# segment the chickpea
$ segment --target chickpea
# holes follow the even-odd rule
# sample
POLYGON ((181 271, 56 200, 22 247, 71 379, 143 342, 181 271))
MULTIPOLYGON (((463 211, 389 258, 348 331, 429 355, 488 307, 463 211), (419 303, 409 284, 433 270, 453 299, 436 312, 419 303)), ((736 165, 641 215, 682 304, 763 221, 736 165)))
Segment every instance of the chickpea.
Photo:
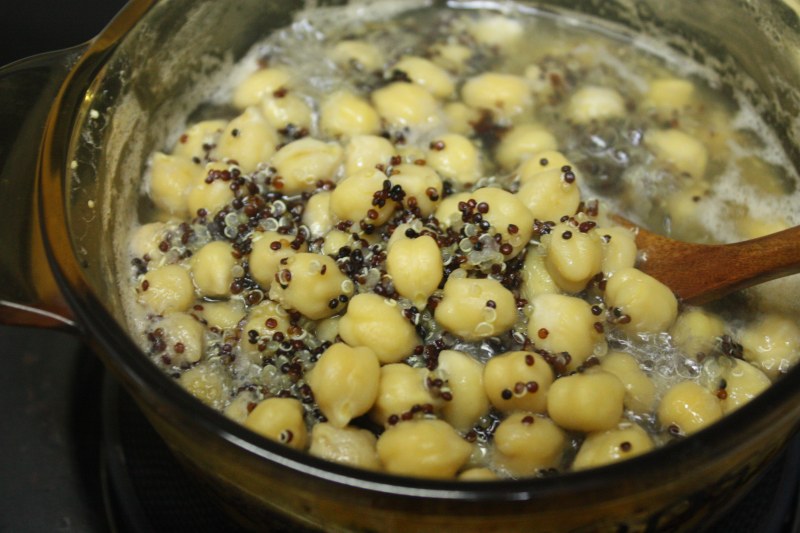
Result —
POLYGON ((278 332, 285 336, 290 326, 287 312, 275 302, 266 300, 251 309, 242 328, 242 334, 239 342, 240 350, 255 363, 261 363, 261 352, 267 342, 273 339, 274 335, 278 332))
POLYGON ((506 121, 530 111, 532 104, 532 100, 529 88, 524 78, 515 75, 493 72, 487 72, 466 80, 462 88, 462 99, 468 106, 478 109, 486 110, 490 112, 501 121, 506 121))
POLYGON ((172 156, 181 157, 190 160, 194 158, 202 162, 207 158, 208 152, 206 147, 214 145, 228 123, 224 120, 206 120, 197 123, 187 128, 180 136, 172 151, 172 156))
POLYGON ((364 220, 370 224, 377 226, 384 224, 390 218, 396 207, 396 203, 392 200, 388 200, 384 206, 373 205, 374 193, 384 190, 384 182, 388 182, 386 175, 377 169, 365 169, 349 176, 345 179, 333 190, 330 202, 331 213, 339 220, 349 220, 355 222, 364 220))
POLYGON ((367 430, 353 427, 340 428, 328 423, 318 423, 313 426, 311 433, 311 442, 309 450, 310 454, 320 458, 355 467, 371 470, 379 470, 381 465, 377 455, 377 439, 373 433, 367 430))
POLYGON ((558 221, 562 216, 575 214, 580 203, 580 192, 577 174, 571 170, 565 172, 561 168, 542 171, 529 172, 528 167, 538 168, 541 161, 534 158, 523 163, 519 171, 522 184, 515 197, 528 209, 533 218, 544 221, 558 221))
POLYGON ((473 38, 479 43, 489 47, 498 49, 502 52, 508 52, 519 43, 524 34, 523 25, 518 21, 512 18, 499 15, 483 18, 476 21, 469 26, 468 31, 473 38))
POLYGON ((248 107, 243 113, 230 122, 218 140, 216 151, 218 157, 227 161, 235 161, 243 173, 250 173, 256 170, 259 165, 267 163, 274 152, 279 141, 277 133, 256 107, 248 107))
POLYGON ((269 297, 289 309, 294 309, 313 320, 325 318, 341 312, 354 291, 353 283, 341 273, 335 261, 328 256, 312 253, 301 252, 281 260, 275 283, 271 285, 269 297))
POLYGON ((677 78, 663 78, 651 81, 643 102, 644 106, 654 110, 659 117, 668 118, 684 110, 691 105, 694 96, 695 88, 692 82, 688 80, 677 78))
POLYGON ((654 130, 646 132, 644 139, 645 145, 653 152, 654 156, 676 171, 699 179, 704 177, 708 161, 707 149, 702 142, 688 134, 676 129, 654 130))
POLYGON ((295 238, 272 231, 266 231, 255 234, 249 260, 250 272, 254 280, 265 290, 269 290, 281 266, 281 261, 295 254, 299 251, 305 251, 308 246, 304 243, 296 248, 291 245, 295 238))
POLYGON ((627 318, 618 322, 619 326, 625 331, 631 333, 667 331, 676 320, 678 303, 675 297, 670 289, 654 278, 634 268, 625 268, 618 271, 606 282, 605 301, 609 309, 618 309, 622 316, 627 318))
POLYGON ((515 477, 532 476, 539 470, 555 467, 559 462, 566 447, 567 439, 563 431, 551 420, 545 416, 537 413, 518 412, 510 415, 499 424, 494 434, 494 443, 495 449, 494 462, 497 467, 515 477))
POLYGON ((438 287, 443 277, 443 266, 441 252, 435 240, 427 235, 422 235, 415 238, 403 238, 393 244, 389 249, 386 261, 387 272, 391 277, 395 288, 400 295, 409 299, 419 308, 424 308, 428 299, 438 287))
POLYGON ((439 353, 437 373, 445 383, 446 390, 441 395, 444 401, 441 409, 442 417, 456 429, 460 431, 468 431, 483 416, 488 413, 490 405, 484 386, 484 365, 464 352, 445 350, 439 353))
POLYGON ((299 400, 292 398, 283 398, 273 397, 260 402, 250 413, 245 421, 245 426, 257 433, 267 438, 299 450, 304 450, 308 443, 308 433, 304 418, 304 408, 299 400))
POLYGON ((458 479, 462 481, 490 481, 499 479, 497 475, 493 471, 488 468, 482 467, 475 467, 463 471, 458 475, 458 479))
POLYGON ((713 394, 697 383, 690 381, 685 381, 672 386, 662 398, 657 411, 659 421, 664 428, 675 426, 683 435, 690 435, 711 424, 721 418, 723 414, 719 399, 713 394))
POLYGON ((737 359, 731 359, 732 366, 723 372, 723 378, 725 383, 724 394, 720 403, 724 414, 729 414, 759 395, 771 385, 771 381, 763 371, 748 362, 737 359))
POLYGON ((462 202, 467 202, 471 197, 471 193, 467 192, 461 192, 449 196, 440 202, 438 207, 434 214, 435 218, 438 220, 442 227, 447 228, 453 227, 459 230, 462 226, 461 213, 458 206, 462 202))
POLYGON ((507 260, 515 257, 524 250, 532 237, 534 219, 531 213, 521 201, 513 194, 502 189, 491 187, 483 187, 472 192, 470 196, 479 204, 487 204, 488 210, 483 215, 483 220, 488 221, 493 229, 493 233, 500 233, 503 243, 510 244, 512 248, 507 254, 503 252, 507 260))
POLYGON ((438 125, 441 121, 439 104, 431 93, 418 85, 400 82, 395 82, 376 90, 371 95, 374 106, 381 118, 392 127, 399 128, 405 127, 426 129, 438 125))
POLYGON ((537 347, 555 354, 565 352, 569 355, 568 370, 575 370, 597 351, 601 352, 606 343, 601 328, 597 327, 599 320, 593 313, 590 304, 580 298, 559 294, 549 294, 545 293, 536 296, 531 302, 533 309, 528 321, 528 334, 537 347))
POLYGON ((412 354, 413 350, 421 342, 413 325, 406 319, 396 301, 371 293, 361 293, 351 299, 346 313, 339 322, 339 334, 344 341, 352 346, 366 346, 373 350, 382 364, 398 362, 412 354))
POLYGON ((402 201, 404 207, 411 210, 418 209, 421 216, 428 216, 434 212, 442 195, 443 183, 436 171, 431 167, 426 165, 402 164, 395 167, 390 179, 393 185, 402 187, 405 195, 402 201))
POLYGON ((595 230, 596 235, 600 235, 603 255, 601 271, 607 274, 612 274, 622 269, 635 267, 638 251, 636 246, 634 233, 629 229, 622 227, 613 227, 599 228, 595 230))
POLYGON ((260 109, 265 118, 270 125, 277 130, 284 130, 291 126, 301 129, 309 130, 311 128, 313 117, 311 109, 304 99, 292 93, 285 94, 279 91, 279 92, 264 96, 261 101, 260 105, 260 109))
POLYGON ((441 99, 447 99, 455 92, 454 84, 449 74, 443 69, 429 60, 421 57, 411 56, 407 56, 398 61, 392 68, 393 71, 397 71, 405 73, 412 82, 422 87, 428 91, 435 97, 441 99))
POLYGON ((430 53, 433 62, 450 72, 458 74, 462 72, 466 64, 473 54, 472 50, 469 47, 454 43, 437 43, 431 48, 430 53))
POLYGON ((212 241, 201 248, 191 259, 190 268, 195 287, 199 296, 217 298, 230 296, 234 275, 234 268, 238 264, 233 255, 233 249, 231 245, 222 241, 212 241))
POLYGON ((622 117, 626 114, 625 101, 617 91, 609 88, 590 86, 580 89, 571 96, 567 109, 567 115, 574 123, 585 124, 594 121, 602 121, 622 117))
POLYGON ((210 302, 203 302, 203 304, 194 308, 199 318, 210 328, 216 328, 220 330, 230 330, 235 328, 246 315, 246 311, 241 300, 226 300, 228 301, 210 302))
POLYGON ((384 58, 382 52, 374 45, 365 41, 353 40, 345 40, 337 43, 331 52, 330 56, 340 67, 349 67, 351 66, 360 71, 371 72, 380 70, 384 62, 384 58))
POLYGON ((494 356, 485 364, 483 379, 486 395, 493 406, 500 412, 507 413, 518 411, 525 411, 537 413, 542 413, 546 412, 547 395, 554 378, 554 374, 551 367, 541 355, 532 352, 516 351, 494 356))
POLYGON ((128 248, 133 257, 141 258, 147 255, 153 260, 160 258, 163 254, 158 247, 160 242, 162 242, 168 230, 167 225, 162 222, 152 222, 138 227, 132 235, 128 248))
POLYGON ((306 204, 302 217, 302 223, 308 227, 311 237, 316 238, 322 237, 332 231, 334 225, 330 205, 332 193, 328 191, 319 191, 311 196, 306 204))
POLYGON ((623 423, 619 427, 600 432, 595 432, 588 435, 582 444, 573 462, 572 469, 579 470, 615 463, 647 452, 654 448, 654 443, 645 430, 636 424, 623 423))
POLYGON ((468 341, 472 341, 501 334, 511 329, 517 319, 516 304, 513 294, 500 283, 492 279, 471 279, 450 277, 443 287, 443 298, 436 307, 434 315, 437 322, 446 330, 468 341))
POLYGON ((199 363, 180 375, 179 384, 193 396, 205 404, 213 408, 218 410, 222 408, 229 393, 230 385, 219 370, 208 364, 199 363))
POLYGON ((454 429, 444 421, 431 419, 422 419, 403 422, 389 428, 378 438, 377 447, 378 455, 386 471, 393 474, 429 478, 453 478, 461 467, 465 464, 472 452, 472 446, 462 439, 454 429))
POLYGON ((800 357, 800 328, 795 321, 781 315, 772 313, 767 315, 758 322, 747 327, 740 332, 738 339, 744 350, 744 359, 763 371, 768 376, 773 379, 788 371, 797 361, 800 357))
POLYGON ((236 166, 218 162, 213 162, 206 165, 204 174, 207 178, 193 187, 188 194, 186 199, 189 213, 192 215, 197 214, 201 209, 205 211, 207 216, 212 216, 231 202, 234 198, 234 193, 230 187, 230 182, 222 179, 214 179, 218 172, 229 172, 236 166))
POLYGON ((695 357, 701 354, 710 354, 713 349, 717 339, 725 333, 725 325, 721 318, 706 311, 698 308, 686 310, 678 316, 670 331, 674 344, 690 357, 695 357))
POLYGON ((421 368, 415 368, 403 363, 392 363, 383 365, 380 369, 380 376, 378 394, 370 416, 376 423, 383 425, 389 425, 392 420, 400 420, 405 413, 410 414, 415 407, 420 408, 427 406, 435 407, 437 403, 427 387, 428 370, 421 368))
POLYGON ((186 268, 176 264, 171 264, 149 271, 143 278, 138 295, 139 301, 156 313, 162 315, 177 311, 187 311, 194 302, 194 290, 191 276, 186 268))
POLYGON ((455 133, 449 133, 432 140, 427 156, 427 163, 433 168, 445 179, 466 185, 475 183, 482 176, 482 166, 479 152, 471 141, 465 136, 455 133))
POLYGON ((613 351, 604 356, 599 364, 601 369, 616 376, 623 384, 625 388, 624 406, 639 414, 651 413, 655 405, 656 389, 654 384, 641 368, 637 360, 629 354, 623 352, 613 351))
POLYGON ((331 425, 338 428, 345 428, 352 419, 368 412, 377 398, 380 373, 380 365, 377 357, 371 349, 366 347, 350 347, 340 342, 329 347, 322 355, 311 371, 307 375, 307 383, 311 388, 318 406, 331 425))
POLYGON ((149 185, 149 195, 154 204, 160 209, 171 215, 183 218, 189 215, 188 209, 187 198, 191 189, 202 181, 202 169, 190 161, 180 157, 168 155, 158 152, 153 155, 151 166, 149 185))
POLYGON ((280 179, 280 191, 289 195, 314 190, 318 181, 329 181, 333 179, 342 161, 342 148, 336 143, 327 143, 311 138, 304 138, 291 142, 278 150, 271 159, 271 165, 275 168, 280 179))
POLYGON ((554 136, 542 126, 535 124, 523 124, 514 127, 503 136, 496 150, 495 158, 502 167, 508 170, 514 169, 532 156, 557 149, 557 142, 554 136))
POLYGON ((444 106, 443 111, 445 123, 448 131, 453 134, 468 135, 474 132, 473 124, 477 124, 481 117, 481 111, 470 107, 461 102, 450 102, 444 106))
POLYGON ((517 171, 521 185, 524 185, 534 176, 539 173, 555 170, 560 170, 569 165, 571 171, 576 175, 577 179, 581 179, 577 168, 560 152, 554 149, 541 151, 522 161, 517 171))
POLYGON ((600 370, 589 373, 575 374, 556 379, 551 386, 547 398, 547 410, 549 415, 560 427, 570 430, 589 432, 609 430, 616 426, 622 417, 625 392, 624 384, 613 374, 600 370))
POLYGON ((548 235, 542 236, 541 241, 546 250, 545 264, 548 271, 557 285, 566 292, 577 293, 585 289, 590 280, 601 271, 603 257, 600 237, 594 230, 584 231, 580 230, 577 223, 566 222, 556 225, 548 235))
POLYGON ((538 247, 529 250, 525 257, 525 261, 522 273, 523 284, 521 290, 521 296, 528 301, 532 301, 538 294, 546 294, 559 293, 559 289, 552 277, 545 266, 545 257, 540 252, 538 247))
POLYGON ((187 313, 177 312, 168 315, 159 323, 160 327, 165 333, 166 350, 165 355, 169 356, 173 365, 190 364, 197 363, 202 358, 205 348, 205 328, 197 319, 187 313))
POLYGON ((322 102, 320 110, 320 129, 324 134, 334 137, 350 137, 358 135, 368 135, 377 133, 380 128, 380 122, 379 115, 369 102, 348 91, 339 91, 329 96, 322 102))
POLYGON ((292 86, 292 79, 290 74, 286 70, 279 68, 266 68, 257 71, 252 74, 236 87, 232 100, 235 107, 242 110, 251 106, 258 105, 265 96, 271 95, 280 89, 286 89, 292 86))
POLYGON ((349 176, 365 169, 375 169, 378 164, 387 166, 393 157, 398 154, 395 146, 385 138, 373 135, 357 135, 351 137, 345 149, 345 175, 349 176))

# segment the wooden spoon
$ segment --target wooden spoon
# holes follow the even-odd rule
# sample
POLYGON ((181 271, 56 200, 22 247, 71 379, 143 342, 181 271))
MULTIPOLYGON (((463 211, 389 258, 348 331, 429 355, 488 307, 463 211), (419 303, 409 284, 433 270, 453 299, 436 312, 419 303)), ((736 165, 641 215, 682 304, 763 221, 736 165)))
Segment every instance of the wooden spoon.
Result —
POLYGON ((702 304, 712 301, 732 292, 774 279, 800 272, 800 226, 795 227, 759 238, 732 244, 698 244, 679 241, 653 233, 620 216, 613 216, 615 221, 634 230, 636 234, 636 242, 641 254, 641 261, 636 267, 670 287, 679 299, 687 303, 702 304))

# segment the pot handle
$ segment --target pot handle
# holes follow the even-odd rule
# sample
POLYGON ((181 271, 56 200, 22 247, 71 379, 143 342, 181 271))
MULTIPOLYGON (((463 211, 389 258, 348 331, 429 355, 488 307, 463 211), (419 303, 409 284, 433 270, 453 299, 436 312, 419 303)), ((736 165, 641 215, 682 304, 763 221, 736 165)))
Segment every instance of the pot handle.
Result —
POLYGON ((76 331, 71 310, 66 305, 47 261, 42 241, 38 212, 37 173, 40 145, 50 107, 67 74, 85 49, 86 44, 68 49, 47 53, 16 62, 0 69, 0 180, 0 211, 2 218, 0 225, 0 324, 76 331))

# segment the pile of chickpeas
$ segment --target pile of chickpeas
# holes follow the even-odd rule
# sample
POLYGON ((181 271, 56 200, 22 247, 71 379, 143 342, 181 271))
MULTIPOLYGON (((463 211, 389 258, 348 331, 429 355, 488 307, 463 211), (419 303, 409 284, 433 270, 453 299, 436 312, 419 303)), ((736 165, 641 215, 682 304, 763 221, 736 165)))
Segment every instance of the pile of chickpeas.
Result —
MULTIPOLYGON (((153 154, 144 189, 155 215, 131 233, 132 293, 139 310, 136 325, 148 354, 194 396, 261 435, 328 460, 401 475, 475 480, 546 475, 619 461, 703 429, 761 392, 800 357, 800 329, 795 318, 772 313, 738 322, 709 310, 681 305, 665 285, 637 269, 635 234, 610 222, 607 201, 594 198, 596 167, 563 133, 621 130, 634 115, 640 135, 623 156, 670 176, 676 185, 657 208, 670 216, 692 218, 688 211, 711 188, 710 169, 719 157, 711 137, 683 127, 708 112, 694 81, 669 74, 661 63, 642 73, 639 87, 596 75, 608 70, 598 58, 623 45, 546 20, 536 21, 545 44, 549 34, 565 36, 527 61, 520 58, 531 48, 524 18, 444 10, 425 32, 409 21, 363 27, 340 40, 324 40, 318 68, 338 81, 315 88, 274 50, 262 54, 230 96, 237 115, 190 124, 168 151, 153 154), (418 33, 415 46, 390 47, 392 33, 418 33), (577 44, 590 38, 598 42, 593 51, 577 44)), ((618 195, 633 202, 635 185, 618 195)))

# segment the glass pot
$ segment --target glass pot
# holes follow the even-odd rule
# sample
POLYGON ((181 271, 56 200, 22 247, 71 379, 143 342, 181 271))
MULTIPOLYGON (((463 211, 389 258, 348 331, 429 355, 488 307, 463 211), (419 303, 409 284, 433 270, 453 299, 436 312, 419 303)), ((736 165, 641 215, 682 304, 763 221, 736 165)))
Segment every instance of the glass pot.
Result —
MULTIPOLYGON (((482 482, 434 481, 396 477, 332 464, 259 437, 196 401, 147 359, 125 331, 120 278, 126 276, 121 235, 129 225, 137 202, 138 186, 149 152, 162 146, 172 123, 200 102, 229 65, 272 30, 289 24, 300 3, 274 0, 133 0, 97 38, 85 46, 28 60, 0 71, 3 174, 0 183, 0 205, 5 215, 0 237, 4 250, 0 265, 0 322, 78 330, 135 399, 180 460, 241 523, 256 528, 276 511, 299 523, 329 530, 498 531, 694 530, 736 502, 795 432, 800 415, 800 369, 794 369, 754 401, 694 436, 626 462, 552 478, 482 482)), ((781 2, 671 0, 552 0, 529 4, 545 9, 574 9, 659 38, 713 66, 732 82, 744 82, 759 110, 778 133, 795 164, 800 163, 800 52, 797 7, 781 2)))

